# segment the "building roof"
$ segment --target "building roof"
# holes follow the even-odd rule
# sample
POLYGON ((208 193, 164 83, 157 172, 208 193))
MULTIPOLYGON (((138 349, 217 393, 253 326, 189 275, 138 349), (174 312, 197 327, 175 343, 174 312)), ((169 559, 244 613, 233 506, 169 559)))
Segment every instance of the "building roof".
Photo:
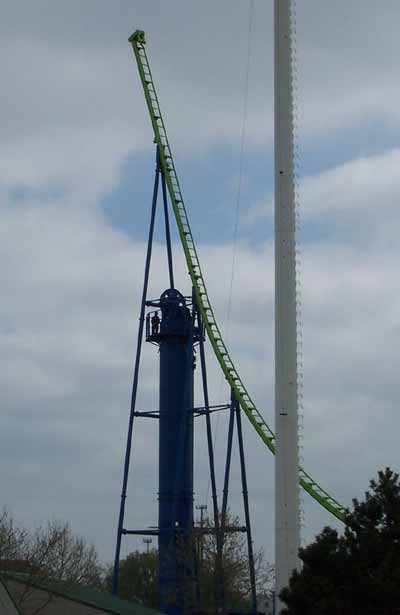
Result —
POLYGON ((3 615, 19 615, 20 612, 15 603, 11 595, 10 594, 6 585, 0 577, 0 613, 3 615))
POLYGON ((28 581, 25 575, 7 573, 4 578, 20 583, 25 583, 35 588, 43 590, 70 600, 76 602, 101 609, 108 613, 115 615, 164 615, 160 612, 149 608, 140 603, 121 599, 108 593, 77 585, 71 585, 65 582, 37 581, 31 578, 28 581))

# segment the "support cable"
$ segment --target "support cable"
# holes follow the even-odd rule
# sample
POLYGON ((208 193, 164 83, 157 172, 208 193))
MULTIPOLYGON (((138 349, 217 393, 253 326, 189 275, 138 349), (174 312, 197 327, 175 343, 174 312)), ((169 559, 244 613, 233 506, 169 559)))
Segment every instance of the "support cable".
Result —
POLYGON ((249 86, 249 82, 252 48, 252 36, 254 13, 254 6, 255 0, 251 0, 250 5, 250 9, 248 29, 247 52, 247 57, 245 73, 243 104, 242 120, 240 141, 239 172, 236 200, 234 228, 233 237, 233 246, 229 289, 226 320, 226 326, 225 337, 229 343, 229 332, 232 303, 234 279, 237 254, 238 233, 239 225, 239 218, 242 192, 245 146, 245 141, 247 124, 248 110, 249 86))
MULTIPOLYGON (((239 165, 238 185, 237 188, 232 247, 232 255, 227 307, 225 322, 225 338, 229 341, 234 279, 237 255, 237 250, 239 223, 239 218, 242 192, 245 148, 245 142, 248 113, 249 83, 250 71, 252 52, 252 38, 255 0, 251 0, 248 25, 247 48, 247 56, 245 70, 241 131, 240 136, 239 165)), ((218 435, 220 416, 217 417, 214 438, 214 448, 216 447, 218 435)), ((224 376, 221 372, 219 388, 218 400, 221 401, 224 376)), ((206 496, 207 501, 209 497, 210 481, 208 481, 206 496)))

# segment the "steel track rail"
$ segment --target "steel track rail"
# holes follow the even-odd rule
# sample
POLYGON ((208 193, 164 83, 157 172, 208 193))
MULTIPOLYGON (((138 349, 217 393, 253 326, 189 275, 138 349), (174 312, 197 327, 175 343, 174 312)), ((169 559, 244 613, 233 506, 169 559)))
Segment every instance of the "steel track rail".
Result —
MULTIPOLYGON (((129 39, 134 52, 154 132, 154 139, 159 148, 160 160, 164 173, 188 269, 195 292, 198 305, 212 348, 230 387, 234 390, 241 407, 260 437, 271 452, 275 454, 275 435, 253 402, 235 367, 224 342, 213 311, 209 298, 183 198, 156 91, 145 48, 145 32, 137 30, 129 39)), ((347 509, 343 506, 317 483, 301 466, 299 472, 300 483, 304 490, 329 512, 341 521, 345 521, 345 517, 347 509)))

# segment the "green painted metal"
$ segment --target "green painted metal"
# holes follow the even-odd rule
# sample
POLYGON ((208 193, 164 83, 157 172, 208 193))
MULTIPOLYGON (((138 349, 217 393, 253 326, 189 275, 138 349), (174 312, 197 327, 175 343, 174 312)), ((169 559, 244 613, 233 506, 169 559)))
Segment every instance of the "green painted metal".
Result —
MULTIPOLYGON (((271 452, 275 454, 275 435, 253 402, 233 363, 223 339, 214 315, 207 291, 180 186, 159 103, 145 49, 145 35, 143 31, 137 30, 129 39, 134 52, 154 132, 154 139, 159 148, 161 164, 164 172, 189 272, 203 321, 214 352, 229 385, 234 391, 242 409, 265 444, 271 452)), ((299 474, 301 487, 308 493, 322 506, 339 520, 345 521, 346 509, 323 489, 304 469, 300 468, 299 474)))

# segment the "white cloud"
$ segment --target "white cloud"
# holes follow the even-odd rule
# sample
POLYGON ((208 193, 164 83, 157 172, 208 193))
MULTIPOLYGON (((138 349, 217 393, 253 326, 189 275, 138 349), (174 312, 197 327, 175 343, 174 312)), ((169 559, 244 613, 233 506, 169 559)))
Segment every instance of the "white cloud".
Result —
MULTIPOLYGON (((49 202, 47 208, 26 200, 22 207, 3 209, 0 274, 4 297, 1 307, 1 387, 4 393, 2 440, 8 462, 4 465, 3 497, 19 517, 44 519, 51 512, 71 519, 75 527, 97 541, 104 556, 111 559, 129 400, 132 361, 145 246, 110 228, 103 217, 94 209, 71 207, 68 201, 49 202), (34 481, 37 497, 33 508, 29 508, 34 481), (89 525, 88 516, 97 520, 89 525)), ((385 249, 369 240, 369 250, 361 255, 355 245, 311 243, 304 248, 303 265, 305 406, 305 466, 345 504, 380 466, 396 463, 396 438, 398 395, 396 362, 400 330, 400 291, 395 268, 399 248, 391 244, 385 249), (367 443, 372 444, 361 459, 360 455, 367 443), (338 476, 338 459, 345 470, 338 476)), ((232 354, 252 394, 271 423, 273 391, 273 268, 272 247, 252 248, 239 244, 230 329, 232 354)), ((156 428, 141 424, 137 429, 135 475, 130 494, 141 492, 140 506, 128 514, 129 523, 138 526, 156 521, 156 428)), ((272 458, 246 426, 250 487, 256 507, 256 539, 270 545, 272 520, 272 458), (266 464, 266 480, 259 484, 259 464, 266 464)), ((232 249, 230 245, 198 247, 219 321, 224 319, 232 249)), ((156 360, 152 348, 145 349, 139 407, 157 407, 156 360)), ((155 247, 156 262, 150 295, 157 296, 164 286, 163 247, 155 247)), ((212 400, 220 401, 220 372, 210 358, 209 371, 212 400)), ((310 534, 331 519, 312 508, 310 534)), ((205 462, 198 469, 199 480, 198 499, 204 499, 207 487, 205 462)), ((219 428, 218 466, 223 469, 223 418, 219 428)), ((190 291, 182 259, 176 271, 186 293, 190 291)), ((240 494, 237 473, 231 489, 238 507, 240 494)), ((354 183, 358 199, 365 191, 364 185, 354 183)), ((383 190, 380 203, 385 207, 387 196, 383 190)))
POLYGON ((372 224, 376 232, 380 219, 385 226, 389 217, 393 217, 400 197, 400 180, 399 176, 400 154, 400 149, 395 149, 377 155, 353 160, 342 165, 319 174, 317 178, 307 177, 302 181, 300 189, 300 201, 305 205, 302 209, 305 218, 318 219, 327 223, 333 220, 338 224, 342 220, 346 223, 359 221, 362 225, 362 232, 366 231, 366 223, 372 224))
MULTIPOLYGON (((137 317, 145 246, 112 229, 97 209, 99 197, 116 185, 126 155, 152 147, 151 132, 132 55, 126 40, 133 21, 149 30, 149 53, 173 145, 179 143, 179 156, 208 156, 210 146, 237 145, 241 119, 247 7, 223 3, 119 3, 119 10, 104 1, 57 4, 40 1, 27 5, 15 2, 2 12, 3 73, 7 88, 0 104, 2 117, 0 261, 1 302, 0 307, 0 382, 3 398, 1 437, 3 499, 27 524, 54 514, 72 521, 74 528, 99 544, 103 557, 111 559, 119 495, 137 317), (14 186, 25 186, 28 196, 17 198, 14 186)), ((303 215, 308 235, 303 260, 305 409, 305 459, 307 468, 344 503, 364 489, 376 468, 397 463, 398 393, 396 368, 400 316, 398 275, 397 208, 399 151, 393 151, 349 162, 305 180, 302 186, 303 215), (316 242, 314 222, 323 227, 326 221, 336 227, 327 242, 316 242)), ((397 82, 393 77, 399 44, 396 27, 397 2, 386 1, 384 9, 371 2, 352 1, 338 5, 299 3, 300 105, 301 128, 304 140, 342 134, 354 123, 374 116, 378 126, 398 127, 397 82), (378 44, 366 44, 365 33, 373 31, 378 44)), ((271 244, 255 247, 239 243, 229 338, 232 354, 261 409, 271 418, 273 393, 273 257, 271 244)), ((272 145, 272 55, 271 6, 257 1, 250 89, 248 147, 272 145)), ((127 524, 143 527, 156 521, 156 435, 154 425, 138 425, 127 524)), ((250 488, 255 506, 257 542, 272 542, 273 462, 254 433, 246 426, 250 488)), ((233 246, 201 245, 199 251, 219 320, 224 320, 233 246)), ((157 407, 156 360, 152 347, 144 351, 139 407, 157 407)), ((155 247, 156 271, 149 294, 156 297, 165 285, 164 249, 155 247)), ((309 536, 330 519, 307 501, 309 536)), ((209 374, 213 398, 220 397, 220 371, 210 359, 209 374)), ((208 490, 203 456, 197 467, 201 487, 196 491, 199 502, 208 490)), ((223 458, 223 418, 217 447, 220 470, 223 458)), ((186 269, 180 260, 179 278, 189 293, 186 269)), ((237 504, 240 489, 236 478, 232 487, 237 504)))
MULTIPOLYGON (((108 3, 91 0, 84 5, 71 1, 67 7, 54 6, 43 0, 28 8, 17 2, 4 8, 2 23, 2 76, 6 84, 0 105, 3 144, 0 165, 5 181, 28 185, 50 181, 70 184, 97 168, 99 189, 109 188, 109 178, 129 151, 152 147, 152 136, 133 56, 126 39, 136 24, 148 30, 148 50, 173 146, 179 144, 178 152, 206 155, 204 148, 210 145, 237 145, 241 127, 248 13, 248 5, 234 7, 228 2, 184 6, 174 0, 164 7, 153 1, 144 4, 120 2, 118 12, 108 3)), ((337 5, 312 6, 304 2, 298 3, 299 90, 300 128, 304 139, 327 136, 355 125, 372 119, 383 126, 399 127, 397 69, 394 60, 399 53, 396 27, 397 3, 389 1, 378 10, 374 2, 351 0, 337 10, 337 5), (366 44, 366 38, 372 32, 377 45, 366 44)), ((272 4, 256 2, 252 47, 247 135, 247 144, 270 148, 273 134, 272 61, 272 4)))
MULTIPOLYGON (((311 236, 312 241, 322 234, 325 242, 330 236, 336 242, 344 240, 337 233, 350 234, 354 243, 361 244, 393 242, 397 234, 396 228, 398 205, 400 198, 400 149, 393 149, 371 156, 351 160, 320 173, 302 178, 299 183, 299 213, 302 229, 305 233, 305 242, 311 236)), ((271 197, 265 202, 260 202, 250 207, 245 216, 245 222, 249 228, 264 218, 272 220, 273 214, 273 201, 271 197)), ((348 247, 345 242, 341 247, 342 253, 338 250, 340 260, 347 253, 348 247)))

